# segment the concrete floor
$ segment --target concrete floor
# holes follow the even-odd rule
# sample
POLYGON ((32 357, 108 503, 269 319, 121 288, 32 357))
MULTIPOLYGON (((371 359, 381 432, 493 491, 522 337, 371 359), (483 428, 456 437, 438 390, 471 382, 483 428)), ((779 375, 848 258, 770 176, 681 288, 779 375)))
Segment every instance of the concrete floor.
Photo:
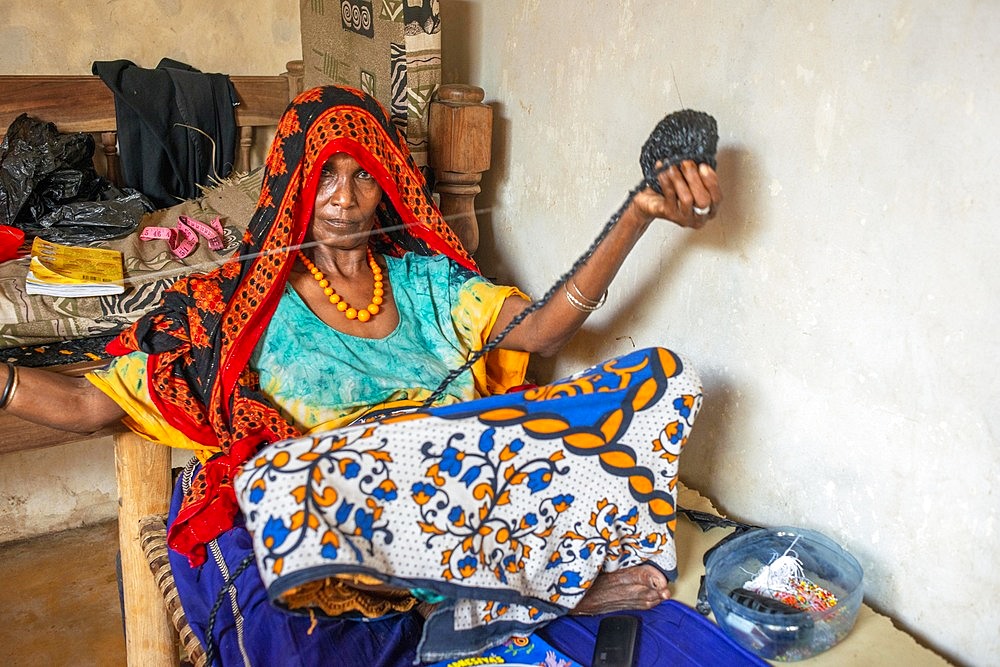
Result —
POLYGON ((125 652, 115 562, 118 548, 117 525, 114 521, 62 532, 24 541, 0 545, 0 665, 12 667, 85 667, 89 666, 112 667, 125 664, 125 652))

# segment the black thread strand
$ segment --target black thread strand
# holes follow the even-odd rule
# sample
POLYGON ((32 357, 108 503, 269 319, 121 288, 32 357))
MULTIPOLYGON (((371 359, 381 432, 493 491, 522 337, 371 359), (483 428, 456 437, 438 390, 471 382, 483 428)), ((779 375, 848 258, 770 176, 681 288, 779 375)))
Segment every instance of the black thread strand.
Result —
POLYGON ((215 655, 214 627, 217 614, 228 591, 233 585, 237 577, 254 562, 254 556, 252 552, 246 556, 240 563, 235 570, 225 581, 217 596, 209 615, 206 633, 206 645, 205 649, 206 657, 206 664, 210 666, 213 664, 215 655))
POLYGON ((586 250, 574 263, 568 271, 563 274, 541 298, 535 301, 522 311, 494 338, 477 351, 461 366, 449 372, 432 394, 423 402, 422 407, 430 407, 444 392, 451 383, 480 359, 498 346, 507 335, 529 315, 544 306, 555 294, 560 287, 567 282, 592 255, 618 222, 625 211, 639 192, 650 184, 644 180, 631 190, 625 200, 586 250))

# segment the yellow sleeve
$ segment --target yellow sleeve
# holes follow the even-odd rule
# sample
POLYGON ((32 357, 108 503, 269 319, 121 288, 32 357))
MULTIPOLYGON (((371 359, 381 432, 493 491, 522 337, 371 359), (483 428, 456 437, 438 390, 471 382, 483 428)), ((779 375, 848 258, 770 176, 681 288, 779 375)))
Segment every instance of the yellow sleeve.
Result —
POLYGON ((107 368, 86 374, 87 379, 116 402, 126 413, 123 423, 138 435, 155 442, 173 447, 193 450, 202 462, 219 450, 207 447, 192 440, 168 423, 157 410, 148 391, 146 370, 147 354, 140 352, 134 352, 127 355, 115 358, 107 368))
MULTIPOLYGON (((475 322, 482 323, 479 327, 460 327, 461 331, 473 352, 480 350, 488 341, 506 298, 523 298, 528 301, 527 296, 515 287, 494 285, 484 280, 471 280, 459 292, 455 315, 456 321, 475 322)), ((506 393, 512 388, 524 383, 529 357, 528 352, 500 349, 495 349, 472 366, 476 392, 481 397, 506 393)))

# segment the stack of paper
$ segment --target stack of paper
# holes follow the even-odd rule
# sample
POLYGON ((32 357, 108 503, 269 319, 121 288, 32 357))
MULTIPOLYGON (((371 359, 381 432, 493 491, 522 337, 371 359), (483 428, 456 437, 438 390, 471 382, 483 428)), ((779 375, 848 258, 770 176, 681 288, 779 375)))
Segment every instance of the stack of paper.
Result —
POLYGON ((30 266, 26 279, 26 293, 31 294, 71 297, 112 295, 124 292, 124 281, 122 255, 119 251, 106 249, 60 245, 36 237, 32 245, 30 266))

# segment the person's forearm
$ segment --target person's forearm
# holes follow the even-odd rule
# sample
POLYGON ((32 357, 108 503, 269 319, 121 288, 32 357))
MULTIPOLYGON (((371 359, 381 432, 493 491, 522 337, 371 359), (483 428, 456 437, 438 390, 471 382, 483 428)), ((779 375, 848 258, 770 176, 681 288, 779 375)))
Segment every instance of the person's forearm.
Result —
MULTIPOLYGON (((568 280, 563 292, 564 299, 555 300, 563 311, 567 307, 580 313, 578 301, 582 301, 585 306, 601 302, 605 294, 630 253, 643 235, 651 222, 651 218, 642 218, 634 207, 629 207, 590 257, 568 280)), ((582 314, 584 320, 588 314, 585 310, 582 314)))
POLYGON ((589 315, 603 303, 605 293, 627 257, 649 225, 650 220, 643 218, 630 206, 587 261, 571 275, 564 286, 554 294, 546 304, 528 316, 511 334, 502 346, 510 347, 547 356, 554 354, 577 332, 589 315))
POLYGON ((2 411, 31 422, 63 430, 81 433, 95 432, 120 420, 126 414, 113 400, 84 378, 69 376, 41 369, 20 367, 0 363, 0 393, 10 385, 2 411))
MULTIPOLYGON (((562 290, 529 315, 500 343, 501 347, 549 355, 558 351, 580 327, 590 313, 603 305, 607 289, 629 254, 653 219, 661 218, 681 227, 699 229, 716 214, 722 196, 714 170, 708 164, 698 165, 688 159, 679 164, 671 166, 659 173, 659 190, 648 187, 634 195, 620 218, 587 261, 566 280, 562 290)), ((529 305, 508 299, 503 308, 492 336, 496 336, 529 305)))

